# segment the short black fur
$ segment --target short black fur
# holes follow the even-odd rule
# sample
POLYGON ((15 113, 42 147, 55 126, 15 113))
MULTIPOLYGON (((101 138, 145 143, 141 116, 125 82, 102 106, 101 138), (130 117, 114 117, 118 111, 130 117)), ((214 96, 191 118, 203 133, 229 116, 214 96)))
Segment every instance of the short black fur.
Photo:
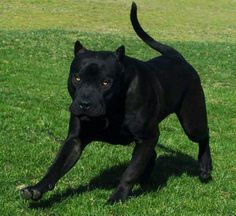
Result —
POLYGON ((131 10, 131 21, 135 31, 143 41, 155 50, 159 51, 162 55, 145 62, 126 56, 124 46, 119 47, 115 52, 101 51, 97 52, 86 49, 78 40, 74 45, 74 58, 71 65, 68 81, 68 89, 72 99, 72 103, 69 109, 71 113, 68 136, 61 148, 55 160, 44 177, 35 185, 27 187, 21 190, 21 196, 25 199, 39 200, 45 192, 53 189, 58 180, 70 170, 80 157, 87 144, 95 140, 116 144, 127 145, 135 141, 135 146, 130 164, 124 172, 116 189, 109 199, 109 204, 127 199, 135 183, 146 184, 155 164, 156 155, 155 148, 159 135, 158 124, 171 113, 175 113, 189 139, 199 144, 199 154, 198 158, 200 169, 200 180, 205 181, 211 178, 212 165, 209 144, 209 133, 204 95, 199 76, 195 70, 178 51, 151 38, 141 27, 137 18, 137 6, 133 2, 131 10))

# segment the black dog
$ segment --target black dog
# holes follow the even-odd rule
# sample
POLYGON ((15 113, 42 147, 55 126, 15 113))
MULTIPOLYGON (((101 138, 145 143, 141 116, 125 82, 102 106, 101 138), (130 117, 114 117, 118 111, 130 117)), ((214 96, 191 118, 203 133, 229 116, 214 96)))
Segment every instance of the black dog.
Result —
POLYGON ((53 189, 58 180, 70 170, 80 157, 82 152, 88 143, 95 140, 118 144, 127 145, 134 141, 135 145, 131 161, 124 173, 117 188, 108 201, 110 203, 126 200, 135 183, 144 184, 149 177, 154 166, 156 157, 155 146, 159 136, 158 123, 172 113, 176 113, 181 124, 189 139, 199 144, 199 152, 198 159, 200 167, 200 179, 205 180, 209 179, 212 168, 209 144, 209 133, 204 95, 198 74, 179 52, 172 48, 156 41, 143 30, 137 19, 137 8, 134 2, 131 9, 131 21, 135 31, 142 40, 155 50, 159 51, 162 55, 145 62, 126 56, 124 46, 119 47, 115 52, 103 51, 96 52, 85 49, 78 40, 74 47, 75 58, 72 62, 68 82, 68 89, 73 101, 70 107, 71 114, 68 135, 55 160, 44 177, 35 185, 27 187, 21 190, 21 198, 36 200, 40 199, 43 193, 53 189))

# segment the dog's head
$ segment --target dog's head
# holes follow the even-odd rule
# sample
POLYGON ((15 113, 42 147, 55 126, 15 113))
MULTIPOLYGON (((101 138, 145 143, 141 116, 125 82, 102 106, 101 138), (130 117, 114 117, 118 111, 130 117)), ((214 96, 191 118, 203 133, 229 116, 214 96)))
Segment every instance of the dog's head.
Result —
POLYGON ((122 74, 123 68, 122 61, 125 55, 125 51, 124 46, 119 47, 115 52, 102 51, 98 52, 90 51, 83 47, 79 41, 76 41, 74 47, 74 54, 75 56, 72 62, 68 82, 68 89, 73 101, 70 107, 70 111, 75 115, 83 115, 92 117, 104 115, 106 111, 109 104, 119 93, 122 74))

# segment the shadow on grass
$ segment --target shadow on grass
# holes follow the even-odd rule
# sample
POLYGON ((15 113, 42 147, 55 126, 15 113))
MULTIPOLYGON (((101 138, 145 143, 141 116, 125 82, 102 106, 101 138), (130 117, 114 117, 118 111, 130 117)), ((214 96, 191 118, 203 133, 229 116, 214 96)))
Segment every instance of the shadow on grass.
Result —
MULTIPOLYGON (((133 192, 132 196, 138 196, 141 194, 159 190, 166 186, 168 179, 173 176, 177 177, 183 175, 181 174, 186 174, 190 176, 198 176, 198 165, 196 160, 189 156, 185 154, 178 151, 174 151, 171 149, 160 144, 159 143, 158 148, 162 149, 166 154, 159 156, 156 160, 156 164, 150 181, 147 186, 143 189, 138 189, 133 192)), ((119 178, 121 177, 123 172, 127 166, 128 162, 122 164, 114 166, 105 170, 99 175, 95 177, 90 181, 88 185, 82 185, 75 189, 68 189, 61 193, 52 195, 49 199, 40 201, 38 202, 30 203, 30 208, 48 208, 55 204, 60 202, 64 200, 69 197, 75 196, 83 193, 91 191, 97 188, 106 189, 112 189, 116 187, 119 182, 119 178)))

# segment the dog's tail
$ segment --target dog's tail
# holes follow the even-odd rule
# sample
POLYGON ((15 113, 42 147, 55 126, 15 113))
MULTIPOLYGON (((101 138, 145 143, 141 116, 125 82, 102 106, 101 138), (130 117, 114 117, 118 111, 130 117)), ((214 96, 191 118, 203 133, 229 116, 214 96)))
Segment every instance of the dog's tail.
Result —
POLYGON ((178 51, 171 47, 163 44, 155 40, 144 31, 139 22, 137 18, 137 6, 135 2, 133 2, 132 5, 130 15, 131 22, 134 29, 138 36, 146 43, 152 48, 157 51, 164 55, 168 55, 172 56, 175 55, 181 56, 181 55, 178 51))

